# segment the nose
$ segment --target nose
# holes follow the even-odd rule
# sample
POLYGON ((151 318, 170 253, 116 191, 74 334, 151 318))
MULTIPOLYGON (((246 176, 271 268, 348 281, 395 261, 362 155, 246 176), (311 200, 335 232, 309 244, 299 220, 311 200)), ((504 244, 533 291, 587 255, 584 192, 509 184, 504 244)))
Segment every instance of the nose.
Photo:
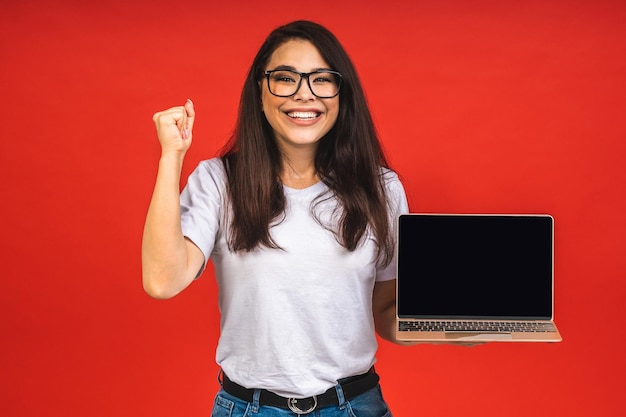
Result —
POLYGON ((309 82, 309 74, 301 76, 300 84, 297 89, 294 95, 294 99, 310 100, 316 97, 315 96, 312 91, 309 82))

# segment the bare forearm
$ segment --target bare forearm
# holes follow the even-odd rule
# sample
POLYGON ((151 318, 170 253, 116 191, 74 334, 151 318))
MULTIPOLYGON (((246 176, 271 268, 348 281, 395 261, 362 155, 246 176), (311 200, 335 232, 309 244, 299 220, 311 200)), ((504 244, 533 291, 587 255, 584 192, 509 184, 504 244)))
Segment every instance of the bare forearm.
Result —
POLYGON ((389 306, 384 309, 379 311, 375 316, 375 326, 377 334, 382 338, 388 341, 396 343, 397 341, 395 337, 395 304, 389 306))
POLYGON ((373 292, 373 312, 375 328, 378 335, 385 340, 402 345, 409 345, 414 343, 405 342, 397 340, 396 335, 396 280, 382 281, 375 284, 373 292))
POLYGON ((394 302, 389 304, 379 311, 375 316, 375 326, 377 334, 382 338, 396 344, 405 346, 417 344, 415 342, 399 341, 396 336, 396 328, 397 324, 396 315, 396 309, 395 298, 394 302))
POLYGON ((182 234, 180 216, 180 178, 183 160, 183 155, 172 153, 161 156, 156 183, 148 211, 144 230, 142 246, 142 259, 143 285, 147 293, 156 298, 168 298, 178 293, 190 282, 186 273, 187 265, 187 252, 185 240, 182 234))

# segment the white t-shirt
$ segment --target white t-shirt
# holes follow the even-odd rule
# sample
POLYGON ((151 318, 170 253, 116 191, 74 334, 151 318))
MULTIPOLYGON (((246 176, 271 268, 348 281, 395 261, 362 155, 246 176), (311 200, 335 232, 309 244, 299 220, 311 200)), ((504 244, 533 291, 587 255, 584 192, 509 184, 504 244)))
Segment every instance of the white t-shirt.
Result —
MULTIPOLYGON (((334 234, 320 225, 311 214, 312 202, 329 188, 321 182, 305 189, 284 188, 287 201, 285 217, 271 227, 271 236, 282 249, 259 248, 251 252, 232 253, 227 246, 228 222, 225 218, 227 205, 225 172, 221 160, 214 158, 201 163, 191 175, 181 197, 183 233, 201 249, 206 259, 212 260, 218 285, 221 331, 215 359, 231 380, 247 388, 263 388, 287 397, 306 397, 319 394, 336 384, 338 379, 366 372, 374 363, 377 346, 372 313, 372 292, 375 281, 395 279, 396 273, 395 258, 385 269, 376 266, 376 245, 371 235, 352 253, 338 243, 334 234)), ((385 171, 392 232, 395 237, 398 215, 408 211, 404 190, 395 172, 385 171)), ((315 206, 318 217, 327 222, 332 221, 337 200, 330 198, 315 206)))

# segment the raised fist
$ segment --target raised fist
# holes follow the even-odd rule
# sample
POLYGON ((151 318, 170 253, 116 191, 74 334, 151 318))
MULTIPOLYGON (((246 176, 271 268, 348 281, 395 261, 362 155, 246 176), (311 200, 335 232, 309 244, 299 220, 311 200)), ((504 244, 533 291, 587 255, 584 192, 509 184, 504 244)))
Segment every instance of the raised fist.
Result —
POLYGON ((156 127, 158 138, 162 148, 162 153, 171 152, 179 152, 184 153, 189 149, 192 139, 192 131, 194 122, 195 114, 193 103, 189 98, 183 106, 177 106, 154 114, 153 119, 156 127))

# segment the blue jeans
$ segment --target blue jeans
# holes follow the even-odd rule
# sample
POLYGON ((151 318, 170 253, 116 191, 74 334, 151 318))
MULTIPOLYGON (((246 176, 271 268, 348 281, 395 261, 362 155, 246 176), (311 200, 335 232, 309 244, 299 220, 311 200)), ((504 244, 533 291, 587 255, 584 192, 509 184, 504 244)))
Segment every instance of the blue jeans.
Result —
MULTIPOLYGON (((338 384, 336 388, 339 400, 339 405, 320 408, 302 416, 307 417, 393 417, 382 396, 380 385, 348 401, 344 400, 343 391, 338 384)), ((281 408, 259 405, 258 400, 258 390, 252 403, 241 400, 227 393, 221 389, 216 396, 211 417, 295 417, 299 416, 287 408, 281 408)))

